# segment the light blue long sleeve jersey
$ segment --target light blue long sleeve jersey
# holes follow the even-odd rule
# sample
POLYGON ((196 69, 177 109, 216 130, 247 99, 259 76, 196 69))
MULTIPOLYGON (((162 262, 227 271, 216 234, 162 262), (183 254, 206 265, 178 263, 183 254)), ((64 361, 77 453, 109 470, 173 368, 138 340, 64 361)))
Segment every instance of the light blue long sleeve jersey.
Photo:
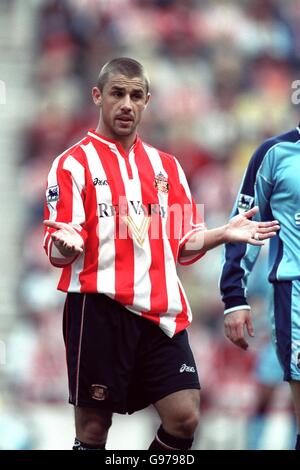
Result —
MULTIPOLYGON (((269 282, 300 279, 300 128, 298 127, 286 133, 266 140, 255 152, 250 161, 242 182, 240 190, 232 212, 232 216, 255 205, 259 206, 259 213, 255 219, 264 221, 276 219, 279 221, 281 228, 277 235, 270 240, 269 261, 269 269, 268 278, 269 282)), ((247 278, 253 267, 260 250, 260 247, 242 243, 234 244, 230 243, 225 245, 225 259, 220 280, 220 286, 223 300, 225 304, 225 314, 247 304, 247 278)))

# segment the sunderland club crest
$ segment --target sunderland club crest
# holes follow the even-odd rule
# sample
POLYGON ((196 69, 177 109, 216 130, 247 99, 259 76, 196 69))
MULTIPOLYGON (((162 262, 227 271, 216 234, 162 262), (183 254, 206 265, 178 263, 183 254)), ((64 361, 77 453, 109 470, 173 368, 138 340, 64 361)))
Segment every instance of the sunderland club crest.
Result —
POLYGON ((168 193, 169 189, 169 185, 168 180, 163 174, 161 171, 159 174, 155 176, 154 184, 158 191, 160 191, 164 193, 168 193))
POLYGON ((104 385, 96 384, 92 384, 90 388, 90 395, 94 400, 101 401, 106 400, 108 395, 108 387, 104 385))

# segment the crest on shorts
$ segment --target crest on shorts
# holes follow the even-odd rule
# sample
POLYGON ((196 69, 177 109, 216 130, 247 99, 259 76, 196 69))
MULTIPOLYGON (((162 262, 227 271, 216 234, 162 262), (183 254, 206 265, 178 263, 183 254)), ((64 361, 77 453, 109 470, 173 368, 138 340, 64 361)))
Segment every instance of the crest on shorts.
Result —
POLYGON ((108 396, 108 387, 104 385, 96 384, 92 384, 90 388, 90 395, 92 399, 99 401, 104 401, 108 396))
POLYGON ((237 205, 239 214, 240 213, 242 213, 251 209, 252 205, 253 205, 254 197, 244 194, 241 193, 239 196, 237 205))
POLYGON ((169 185, 168 180, 163 174, 161 171, 160 173, 155 176, 154 183, 155 188, 157 188, 157 190, 164 193, 168 193, 169 189, 169 185))

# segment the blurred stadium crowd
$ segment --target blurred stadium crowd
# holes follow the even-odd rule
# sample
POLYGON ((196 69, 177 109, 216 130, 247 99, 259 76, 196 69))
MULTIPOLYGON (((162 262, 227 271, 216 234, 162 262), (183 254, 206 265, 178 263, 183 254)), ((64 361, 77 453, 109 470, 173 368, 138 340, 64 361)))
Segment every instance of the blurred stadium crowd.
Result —
MULTIPOLYGON (((50 267, 42 249, 43 203, 46 177, 53 159, 65 149, 81 138, 88 128, 96 126, 97 116, 90 94, 101 65, 112 57, 123 56, 134 57, 145 65, 151 80, 152 100, 140 129, 143 140, 178 156, 185 170, 196 201, 205 205, 205 218, 209 228, 224 223, 228 217, 245 167, 255 147, 267 137, 298 125, 299 111, 291 102, 292 82, 300 77, 300 2, 272 0, 40 0, 30 3, 35 10, 33 57, 31 83, 35 99, 34 117, 22 130, 22 157, 20 162, 26 214, 23 267, 20 277, 18 324, 10 334, 8 350, 17 351, 8 368, 9 378, 5 398, 14 412, 7 421, 11 429, 8 448, 43 448, 43 442, 30 417, 32 407, 47 404, 49 414, 60 406, 67 407, 66 371, 61 330, 61 320, 64 295, 55 291, 58 273, 50 267)), ((288 385, 281 383, 281 372, 270 349, 268 315, 268 286, 266 282, 266 250, 262 251, 258 265, 249 287, 255 320, 256 335, 248 352, 244 353, 233 346, 223 337, 222 326, 223 307, 218 294, 218 278, 221 264, 222 250, 216 249, 191 268, 180 268, 180 276, 188 292, 194 314, 194 322, 189 334, 199 368, 202 387, 202 422, 195 447, 210 449, 292 448, 291 437, 293 425, 290 410, 288 385)))

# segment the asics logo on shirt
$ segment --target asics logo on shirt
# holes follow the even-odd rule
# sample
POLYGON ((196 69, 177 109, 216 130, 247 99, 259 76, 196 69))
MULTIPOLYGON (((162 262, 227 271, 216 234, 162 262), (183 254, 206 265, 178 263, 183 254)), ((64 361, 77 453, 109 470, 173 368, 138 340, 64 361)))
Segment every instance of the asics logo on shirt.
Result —
POLYGON ((196 372, 194 367, 192 366, 187 366, 186 364, 182 364, 179 370, 180 373, 187 372, 194 373, 196 372))
POLYGON ((102 186, 110 184, 108 182, 108 180, 104 179, 94 178, 93 182, 94 186, 98 185, 102 186))

